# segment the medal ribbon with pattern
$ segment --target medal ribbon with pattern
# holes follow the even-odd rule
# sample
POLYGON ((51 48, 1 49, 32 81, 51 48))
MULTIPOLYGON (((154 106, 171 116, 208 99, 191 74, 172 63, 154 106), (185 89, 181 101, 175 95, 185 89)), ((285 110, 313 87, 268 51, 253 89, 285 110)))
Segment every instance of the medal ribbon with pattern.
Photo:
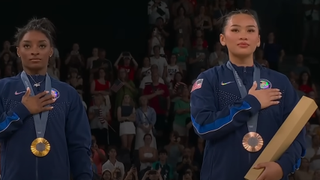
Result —
MULTIPOLYGON (((40 118, 40 114, 34 114, 33 116, 36 133, 37 138, 31 143, 31 151, 34 155, 38 157, 42 157, 46 156, 49 152, 51 147, 50 148, 50 144, 44 137, 45 134, 49 111, 46 111, 41 113, 41 117, 40 118)), ((32 87, 30 82, 24 70, 21 74, 21 79, 26 89, 29 88, 32 96, 35 96, 35 94, 32 87)), ((45 91, 46 91, 50 92, 48 95, 51 95, 51 82, 50 76, 46 73, 45 82, 45 91)))

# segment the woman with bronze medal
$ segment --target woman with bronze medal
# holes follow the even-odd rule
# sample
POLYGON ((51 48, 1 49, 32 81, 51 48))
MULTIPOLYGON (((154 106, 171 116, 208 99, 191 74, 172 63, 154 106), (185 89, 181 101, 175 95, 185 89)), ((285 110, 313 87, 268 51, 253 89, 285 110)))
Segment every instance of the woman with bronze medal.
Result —
POLYGON ((53 53, 53 39, 52 37, 54 30, 52 23, 48 20, 44 18, 42 19, 33 19, 24 27, 18 30, 16 36, 16 40, 17 53, 21 60, 23 68, 23 72, 16 76, 0 80, 0 138, 2 146, 2 180, 9 180, 25 179, 32 180, 69 180, 71 172, 75 180, 92 180, 92 174, 90 156, 90 148, 91 138, 90 129, 87 117, 81 101, 75 89, 68 85, 52 78, 47 73, 47 68, 49 59, 53 53))
MULTIPOLYGON (((212 178, 222 180, 242 180, 248 171, 298 102, 299 98, 287 77, 275 71, 263 67, 254 61, 253 54, 256 48, 260 46, 260 40, 258 23, 254 16, 247 10, 238 10, 228 14, 221 19, 221 26, 220 43, 228 48, 229 60, 226 64, 214 67, 200 74, 197 79, 192 88, 190 105, 191 109, 191 118, 196 133, 201 137, 206 140, 206 144, 203 163, 201 173, 201 180, 211 180, 212 178)), ((287 150, 277 161, 258 164, 255 168, 260 169, 265 169, 257 180, 288 180, 288 176, 294 172, 299 166, 305 151, 304 132, 303 130, 287 150)))

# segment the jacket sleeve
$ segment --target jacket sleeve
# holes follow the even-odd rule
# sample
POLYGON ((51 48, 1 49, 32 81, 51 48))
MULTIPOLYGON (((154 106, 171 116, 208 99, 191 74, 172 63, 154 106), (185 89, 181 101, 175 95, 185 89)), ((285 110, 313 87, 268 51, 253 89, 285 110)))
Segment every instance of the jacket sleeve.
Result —
POLYGON ((68 111, 66 126, 66 135, 68 146, 69 157, 71 172, 73 176, 74 180, 87 180, 92 179, 93 175, 92 171, 92 167, 90 158, 91 152, 91 135, 89 123, 86 112, 82 104, 82 102, 78 94, 75 90, 70 90, 69 94, 71 101, 68 111))
MULTIPOLYGON (((286 151, 280 158, 277 162, 282 168, 284 177, 286 177, 291 174, 295 172, 300 166, 301 162, 301 158, 305 155, 306 150, 306 146, 305 137, 306 132, 305 127, 299 134, 288 149, 286 151)), ((298 102, 299 98, 295 90, 292 86, 288 79, 287 80, 286 87, 288 87, 283 94, 284 94, 284 101, 282 102, 283 108, 283 120, 285 120, 294 108, 298 102)))
POLYGON ((191 119, 196 133, 204 139, 209 140, 214 140, 219 139, 232 132, 239 127, 246 123, 252 115, 256 114, 261 108, 259 101, 252 95, 248 95, 243 99, 232 104, 220 110, 217 109, 216 105, 218 101, 216 94, 216 88, 212 84, 212 79, 210 82, 207 76, 207 72, 206 72, 199 75, 198 79, 195 83, 202 80, 202 84, 193 85, 194 87, 197 86, 197 89, 193 89, 191 93, 190 107, 191 109, 191 119))
POLYGON ((15 107, 11 109, 7 110, 4 104, 5 104, 3 96, 5 96, 5 93, 1 92, 1 89, 0 91, 0 140, 4 140, 11 135, 21 127, 22 127, 24 120, 31 116, 31 115, 27 108, 21 103, 20 103, 15 107))

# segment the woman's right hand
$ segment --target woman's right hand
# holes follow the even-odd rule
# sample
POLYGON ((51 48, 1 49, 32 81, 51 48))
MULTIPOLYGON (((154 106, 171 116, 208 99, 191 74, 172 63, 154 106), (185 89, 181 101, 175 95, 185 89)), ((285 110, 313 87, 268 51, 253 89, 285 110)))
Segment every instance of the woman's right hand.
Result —
POLYGON ((31 92, 30 88, 27 88, 26 92, 22 98, 21 102, 28 110, 31 114, 37 114, 43 112, 52 110, 54 108, 51 106, 46 106, 52 104, 56 101, 56 100, 53 95, 49 94, 51 93, 47 91, 45 91, 34 96, 31 96, 31 92))

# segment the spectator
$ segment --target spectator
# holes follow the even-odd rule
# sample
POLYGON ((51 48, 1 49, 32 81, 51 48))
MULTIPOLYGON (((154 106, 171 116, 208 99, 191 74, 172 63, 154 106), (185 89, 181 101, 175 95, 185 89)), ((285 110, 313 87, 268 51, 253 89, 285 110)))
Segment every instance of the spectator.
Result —
POLYGON ((156 148, 152 147, 151 148, 152 136, 151 134, 145 134, 143 138, 144 142, 144 146, 140 147, 139 150, 140 169, 140 171, 143 174, 152 168, 152 163, 156 162, 158 159, 158 153, 156 148))
MULTIPOLYGON (((251 4, 251 0, 245 0, 245 4, 244 9, 245 9, 249 10, 251 14, 254 14, 252 15, 256 18, 255 19, 259 20, 256 22, 260 22, 259 19, 258 15, 256 11, 252 9, 251 4)), ((260 27, 259 23, 258 26, 260 27)))
POLYGON ((198 46, 197 43, 199 38, 203 39, 202 40, 202 47, 205 49, 209 48, 208 47, 208 43, 204 38, 204 34, 203 30, 199 29, 196 29, 195 33, 195 37, 193 41, 192 48, 196 48, 198 46))
MULTIPOLYGON (((172 52, 172 54, 176 54, 177 56, 177 65, 184 71, 188 70, 187 69, 186 63, 188 58, 188 51, 186 47, 184 45, 184 40, 181 36, 178 40, 178 42, 177 47, 174 48, 172 52)), ((190 40, 190 37, 189 38, 190 40)))
POLYGON ((164 84, 165 84, 163 79, 158 75, 158 66, 155 64, 154 63, 151 67, 151 75, 149 76, 145 76, 140 83, 140 87, 139 85, 140 90, 144 91, 142 90, 144 90, 146 85, 148 85, 152 83, 152 76, 155 75, 153 76, 157 75, 159 78, 159 83, 164 84))
POLYGON ((96 95, 100 94, 101 95, 105 98, 106 102, 105 102, 107 110, 109 111, 111 108, 110 98, 111 92, 110 93, 111 84, 107 77, 107 73, 106 73, 104 68, 100 68, 98 72, 98 78, 95 78, 92 82, 90 86, 90 91, 91 95, 96 95))
POLYGON ((98 48, 93 48, 92 51, 92 56, 87 59, 87 63, 86 67, 88 70, 92 68, 93 64, 94 61, 99 59, 99 52, 98 48))
POLYGON ((59 52, 57 48, 55 47, 53 52, 53 56, 51 58, 52 61, 54 61, 53 65, 55 65, 53 66, 59 69, 61 68, 61 61, 59 52))
POLYGON ((5 64, 4 72, 3 73, 3 77, 2 75, 3 78, 15 76, 16 74, 14 71, 13 66, 9 64, 7 64, 6 66, 5 64))
POLYGON ((68 80, 67 78, 67 83, 76 89, 83 89, 83 80, 80 74, 79 73, 78 69, 72 68, 69 71, 68 80))
POLYGON ((100 94, 98 94, 94 96, 94 101, 93 105, 89 108, 89 116, 91 131, 93 135, 97 138, 97 144, 100 146, 104 146, 104 147, 108 146, 109 138, 108 125, 108 121, 111 121, 111 116, 105 104, 105 100, 103 96, 100 94))
POLYGON ((174 170, 178 162, 182 161, 181 160, 184 148, 180 143, 180 140, 179 133, 174 131, 170 134, 170 143, 167 145, 165 147, 166 152, 168 152, 168 159, 167 161, 170 165, 174 170))
POLYGON ((194 19, 194 26, 198 29, 200 29, 206 32, 208 32, 212 30, 212 21, 210 17, 206 15, 206 9, 205 5, 201 5, 199 8, 199 10, 198 14, 194 19))
POLYGON ((225 64, 229 59, 228 55, 223 51, 222 50, 222 46, 220 42, 216 42, 214 46, 214 52, 213 52, 209 55, 208 64, 209 67, 213 67, 219 65, 225 64))
POLYGON ((307 72, 303 72, 300 74, 299 81, 299 90, 300 90, 306 94, 308 94, 313 91, 314 93, 315 91, 315 95, 317 99, 318 97, 318 96, 316 92, 317 92, 316 88, 313 82, 309 73, 307 72))
POLYGON ((8 65, 12 66, 12 67, 14 70, 16 66, 17 68, 17 65, 15 59, 11 56, 9 52, 4 52, 0 57, 0 72, 1 72, 0 76, 3 77, 4 75, 6 65, 8 65))
POLYGON ((167 84, 171 84, 174 80, 174 77, 177 72, 179 72, 183 73, 183 72, 179 66, 177 64, 177 55, 175 54, 171 54, 170 60, 170 64, 168 65, 167 66, 167 76, 166 74, 167 79, 165 80, 167 80, 167 84))
POLYGON ((208 50, 203 48, 203 40, 202 38, 198 38, 197 41, 197 45, 195 49, 190 53, 189 65, 192 66, 192 67, 189 72, 189 78, 190 80, 194 80, 200 74, 201 70, 201 68, 206 67, 208 66, 207 60, 209 56, 209 54, 208 50))
POLYGON ((137 109, 136 114, 136 129, 135 148, 137 150, 144 145, 144 137, 146 134, 150 134, 152 136, 151 141, 150 147, 155 148, 157 148, 156 144, 156 140, 154 136, 153 137, 154 130, 154 126, 156 122, 156 113, 154 109, 152 107, 148 106, 148 100, 145 96, 141 96, 139 100, 140 100, 140 108, 137 109))
POLYGON ((161 176, 160 172, 155 170, 150 170, 146 172, 142 178, 142 180, 164 180, 161 176))
POLYGON ((217 27, 219 19, 229 13, 228 12, 226 5, 227 5, 227 4, 226 0, 218 0, 215 2, 218 2, 218 7, 213 13, 213 18, 212 22, 213 26, 217 27))
POLYGON ((164 79, 166 79, 167 73, 167 65, 168 67, 167 60, 165 58, 160 56, 160 47, 158 46, 154 46, 153 51, 154 49, 154 56, 150 58, 150 61, 151 65, 157 65, 158 69, 159 76, 163 78, 164 79))
POLYGON ((133 81, 135 76, 135 73, 138 67, 138 63, 136 61, 132 56, 131 53, 127 52, 122 52, 114 64, 114 65, 118 70, 121 69, 125 69, 128 74, 128 78, 133 81))
POLYGON ((103 171, 101 180, 113 180, 112 174, 110 170, 107 169, 103 171))
POLYGON ((82 68, 84 67, 84 60, 82 55, 79 51, 79 44, 75 43, 74 42, 72 50, 67 57, 66 61, 65 59, 65 65, 69 68, 67 69, 72 68, 74 68, 78 70, 80 72, 82 72, 82 68))
POLYGON ((186 144, 188 135, 187 123, 186 122, 189 117, 190 119, 190 101, 189 97, 190 95, 189 91, 187 87, 184 87, 182 92, 181 95, 181 99, 180 99, 176 101, 174 106, 175 114, 173 124, 173 130, 177 132, 178 133, 181 140, 180 144, 186 144))
POLYGON ((136 131, 134 124, 134 123, 136 119, 136 112, 131 98, 130 95, 126 94, 125 93, 123 100, 122 105, 117 108, 117 118, 120 123, 119 135, 120 135, 122 143, 122 147, 129 150, 130 151, 132 146, 132 142, 136 131))
POLYGON ((47 71, 48 73, 51 77, 59 80, 60 78, 60 72, 58 68, 56 68, 56 63, 55 58, 51 57, 49 61, 48 67, 47 71))
MULTIPOLYGON (((318 107, 317 109, 311 117, 310 116, 309 122, 310 124, 315 125, 320 125, 320 111, 318 107)), ((308 97, 316 101, 316 98, 315 93, 316 92, 312 91, 308 93, 308 97)), ((318 126, 319 131, 318 131, 319 133, 318 134, 320 135, 320 126, 318 126)))
POLYGON ((264 59, 264 57, 263 50, 259 48, 258 47, 255 54, 255 58, 256 62, 257 62, 262 66, 268 68, 269 68, 269 64, 267 60, 264 59))
POLYGON ((298 54, 296 58, 295 65, 292 69, 290 74, 291 78, 293 78, 297 80, 298 80, 300 75, 301 75, 302 72, 308 72, 310 75, 310 69, 304 65, 304 58, 302 54, 298 54))
POLYGON ((136 167, 131 167, 131 168, 128 172, 124 180, 139 180, 138 177, 138 175, 136 167))
POLYGON ((304 34, 302 44, 302 51, 306 51, 305 50, 307 46, 307 42, 311 40, 311 47, 315 46, 315 43, 317 39, 319 30, 319 9, 320 1, 318 0, 303 0, 302 3, 302 4, 304 8, 304 15, 303 20, 304 34))
POLYGON ((179 0, 176 2, 174 2, 171 8, 172 15, 175 17, 179 16, 179 11, 180 13, 179 9, 183 8, 184 10, 184 15, 187 17, 192 17, 194 10, 192 3, 188 0, 179 0))
POLYGON ((320 179, 320 169, 318 169, 314 171, 313 178, 312 180, 316 180, 320 179))
POLYGON ((15 59, 16 57, 15 53, 12 52, 10 48, 11 48, 11 43, 9 41, 5 41, 3 44, 3 49, 0 53, 0 57, 2 57, 5 53, 9 53, 10 57, 10 58, 15 59))
POLYGON ((190 37, 192 33, 192 24, 190 20, 186 15, 186 11, 183 6, 181 6, 177 9, 178 13, 178 16, 174 19, 174 23, 173 27, 175 31, 177 39, 180 38, 182 38, 184 43, 184 46, 188 48, 192 47, 191 46, 190 37))
POLYGON ((97 168, 97 174, 101 176, 102 174, 102 164, 106 162, 107 160, 104 150, 99 148, 97 144, 96 138, 93 134, 92 137, 92 145, 91 149, 92 155, 92 159, 97 168))
POLYGON ((146 86, 143 92, 143 94, 149 101, 149 105, 155 110, 157 115, 155 127, 157 134, 160 137, 157 140, 158 143, 163 143, 163 133, 165 132, 166 128, 166 123, 170 107, 170 100, 169 91, 166 85, 159 83, 159 78, 158 74, 152 74, 152 82, 151 84, 146 86))
POLYGON ((285 55, 285 53, 281 46, 275 42, 275 36, 273 32, 270 32, 268 35, 268 40, 267 42, 263 44, 264 54, 265 59, 268 61, 271 70, 272 69, 278 72, 279 68, 279 63, 281 63, 285 55))
POLYGON ((165 56, 164 48, 165 44, 165 38, 162 36, 157 27, 154 27, 152 30, 150 37, 149 41, 148 39, 148 45, 149 53, 152 57, 154 54, 154 48, 157 46, 159 49, 159 53, 161 56, 165 56))
POLYGON ((320 143, 320 139, 319 135, 314 135, 312 139, 312 147, 307 149, 306 152, 305 158, 307 158, 310 162, 310 168, 311 170, 315 170, 320 168, 320 151, 319 147, 320 143))
POLYGON ((158 172, 154 170, 158 170, 163 180, 170 180, 174 178, 173 174, 173 170, 171 165, 167 163, 168 156, 167 151, 163 149, 164 150, 159 151, 159 161, 153 163, 152 165, 152 169, 155 169, 150 171, 149 171, 145 174, 149 173, 150 174, 157 174, 153 171, 158 172))
POLYGON ((149 20, 149 24, 152 25, 156 23, 156 19, 160 17, 164 19, 166 23, 167 22, 168 22, 170 17, 169 10, 166 3, 160 0, 150 0, 148 4, 148 10, 149 20))
POLYGON ((128 95, 132 100, 136 98, 137 92, 134 82, 128 79, 128 75, 125 69, 120 69, 118 72, 118 79, 121 83, 121 86, 116 93, 115 97, 116 99, 115 103, 116 111, 115 113, 117 114, 117 110, 116 109, 122 105, 124 98, 125 95, 128 95))
POLYGON ((183 77, 182 73, 178 72, 176 73, 175 73, 173 82, 172 83, 170 87, 170 91, 172 102, 174 102, 180 99, 181 97, 182 91, 183 93, 184 88, 187 88, 187 86, 183 81, 183 77))
POLYGON ((189 143, 190 147, 192 147, 191 150, 192 157, 191 159, 198 165, 198 169, 202 169, 201 168, 203 160, 204 150, 205 144, 205 140, 199 137, 196 137, 197 140, 195 141, 192 142, 194 143, 189 143))
POLYGON ((145 57, 143 60, 143 66, 139 71, 139 80, 141 80, 145 77, 147 76, 151 76, 151 66, 150 59, 149 57, 145 57))
POLYGON ((113 69, 112 64, 110 60, 106 59, 106 51, 103 49, 99 49, 99 59, 93 61, 91 71, 90 69, 91 76, 92 76, 99 71, 100 68, 104 68, 106 73, 107 73, 106 76, 107 76, 109 81, 112 81, 113 79, 113 69))
POLYGON ((197 166, 188 155, 185 155, 182 157, 182 161, 177 164, 176 170, 179 175, 178 180, 182 180, 185 173, 185 172, 189 171, 190 174, 194 174, 192 173, 198 170, 197 166))
POLYGON ((124 176, 125 172, 124 166, 122 162, 117 161, 117 151, 115 147, 113 146, 112 146, 108 148, 108 152, 107 153, 109 158, 107 162, 105 162, 102 166, 102 170, 103 172, 107 170, 109 170, 112 174, 112 178, 114 174, 113 173, 117 171, 114 170, 119 169, 120 171, 121 172, 117 174, 122 176, 120 177, 122 178, 118 178, 122 180, 124 176))

